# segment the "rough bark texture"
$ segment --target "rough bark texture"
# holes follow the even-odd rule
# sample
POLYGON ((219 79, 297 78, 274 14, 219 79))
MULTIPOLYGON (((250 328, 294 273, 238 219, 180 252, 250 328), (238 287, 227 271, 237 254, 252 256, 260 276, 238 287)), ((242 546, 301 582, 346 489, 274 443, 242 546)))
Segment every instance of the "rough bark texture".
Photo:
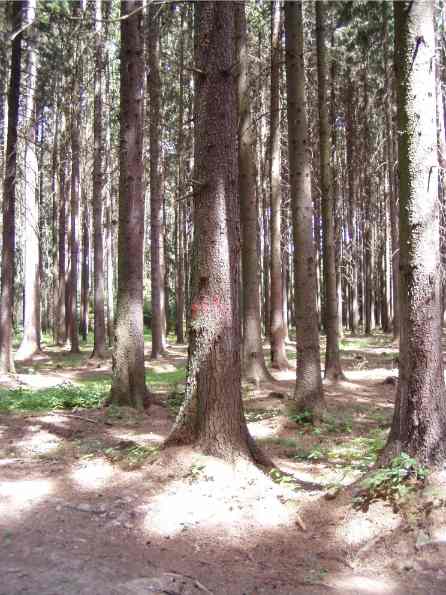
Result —
POLYGON ((341 366, 339 344, 339 318, 336 279, 336 253, 334 207, 334 198, 330 164, 330 150, 331 146, 328 105, 328 87, 327 83, 329 68, 326 46, 327 33, 326 28, 326 17, 327 3, 321 0, 316 3, 316 32, 317 54, 318 88, 320 157, 320 179, 323 229, 323 262, 325 305, 325 317, 324 324, 326 333, 325 378, 332 380, 338 380, 344 378, 341 366))
MULTIPOLYGON (((16 355, 16 359, 23 360, 32 358, 40 349, 40 299, 39 224, 39 196, 38 189, 39 167, 36 149, 36 105, 35 94, 37 75, 37 56, 35 28, 31 26, 25 33, 26 63, 26 71, 25 78, 27 91, 24 104, 24 134, 26 139, 24 172, 25 180, 25 252, 24 275, 24 331, 22 340, 16 355)), ((24 22, 31 25, 36 17, 36 0, 28 0, 24 22)))
POLYGON ((160 54, 159 6, 155 4, 150 4, 148 14, 148 60, 149 64, 148 77, 148 83, 150 123, 149 127, 150 143, 150 201, 151 265, 151 284, 152 316, 151 320, 152 340, 152 346, 151 359, 158 359, 165 349, 166 343, 165 333, 166 321, 164 277, 165 273, 164 248, 163 203, 161 176, 160 149, 160 114, 161 81, 159 68, 160 54))
MULTIPOLYGON (((21 70, 21 47, 22 35, 20 32, 12 42, 11 71, 8 93, 8 126, 5 173, 3 189, 3 225, 2 248, 1 278, 0 317, 0 373, 11 373, 15 372, 12 350, 12 329, 14 281, 15 222, 15 210, 16 170, 17 156, 16 152, 21 70)), ((20 29, 22 10, 27 5, 23 2, 12 2, 12 27, 14 31, 20 29)))
MULTIPOLYGON (((71 353, 79 353, 79 347, 77 297, 79 249, 79 216, 80 194, 80 139, 81 117, 80 105, 81 101, 81 90, 80 85, 82 48, 76 39, 74 57, 75 61, 72 72, 71 140, 71 205, 70 218, 71 222, 70 241, 70 295, 68 316, 69 320, 69 336, 71 348, 71 353)), ((80 17, 80 2, 76 0, 72 5, 72 13, 77 22, 80 17)))
MULTIPOLYGON (((144 204, 142 184, 143 168, 142 155, 143 105, 143 81, 144 77, 142 16, 140 11, 121 21, 121 37, 120 160, 119 215, 118 255, 118 285, 117 314, 111 395, 112 402, 121 405, 127 405, 141 410, 147 393, 145 381, 143 324, 143 266, 144 204)), ((129 0, 121 3, 121 15, 126 16, 142 5, 141 0, 129 0)))
POLYGON ((62 127, 59 162, 59 203, 58 226, 58 272, 56 318, 56 341, 59 346, 65 345, 67 338, 66 311, 66 246, 67 224, 67 215, 66 211, 67 197, 69 193, 69 182, 67 179, 67 159, 66 155, 67 145, 66 139, 64 134, 65 118, 62 116, 62 127))
POLYGON ((104 358, 106 354, 105 335, 105 298, 104 275, 103 226, 104 179, 103 170, 104 141, 103 126, 103 81, 104 61, 102 21, 102 0, 96 0, 95 5, 95 63, 94 86, 94 152, 93 175, 93 232, 94 254, 94 346, 92 356, 99 359, 104 358))
POLYGON ((201 2, 196 4, 196 66, 199 71, 196 82, 196 161, 195 178, 199 177, 194 201, 195 243, 189 355, 185 401, 167 443, 197 442, 204 452, 231 460, 241 457, 251 457, 254 449, 244 418, 241 395, 240 326, 239 312, 240 256, 237 143, 237 102, 235 78, 232 70, 236 62, 235 41, 235 2, 201 2))
POLYGON ((285 2, 286 59, 290 181, 290 188, 293 222, 295 285, 297 372, 295 395, 299 408, 311 411, 315 416, 319 416, 325 406, 323 395, 320 362, 318 319, 316 304, 317 281, 316 276, 316 257, 313 239, 313 204, 311 194, 311 185, 310 162, 305 101, 305 85, 303 53, 303 28, 301 3, 285 2))
POLYGON ((243 374, 246 378, 255 382, 272 379, 265 365, 261 332, 261 319, 259 286, 260 278, 258 243, 258 210, 256 190, 256 178, 254 145, 255 139, 250 106, 250 97, 248 79, 248 53, 246 27, 245 3, 241 2, 236 12, 237 46, 239 67, 238 86, 239 120, 239 183, 242 235, 243 336, 242 359, 243 374))
POLYGON ((444 461, 446 454, 446 413, 441 341, 439 222, 437 148, 436 141, 435 68, 431 67, 435 51, 435 40, 433 24, 434 2, 415 2, 395 2, 395 57, 397 84, 399 178, 400 192, 400 306, 401 324, 399 381, 396 406, 389 440, 383 458, 388 458, 402 451, 414 456, 423 463, 434 463, 444 461))
POLYGON ((281 0, 273 0, 271 7, 271 77, 270 110, 270 194, 271 219, 270 223, 271 239, 271 297, 270 307, 271 311, 270 322, 271 361, 274 369, 286 369, 288 365, 285 347, 285 334, 283 316, 282 272, 281 227, 281 214, 282 204, 281 181, 280 134, 280 77, 282 56, 281 45, 281 38, 282 24, 280 10, 281 0))

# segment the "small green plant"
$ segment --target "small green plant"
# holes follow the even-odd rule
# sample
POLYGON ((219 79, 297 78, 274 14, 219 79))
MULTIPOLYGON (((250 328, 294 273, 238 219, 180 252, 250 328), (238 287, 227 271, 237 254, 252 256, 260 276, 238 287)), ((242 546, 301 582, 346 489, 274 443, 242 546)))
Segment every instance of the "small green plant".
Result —
POLYGON ((284 473, 276 468, 270 471, 270 476, 273 481, 278 484, 285 487, 298 488, 297 483, 294 477, 284 473))
POLYGON ((104 450, 105 456, 112 462, 119 465, 122 469, 131 470, 136 469, 142 466, 148 458, 158 454, 159 452, 159 446, 154 446, 132 445, 123 449, 114 447, 111 447, 104 450))
POLYGON ((294 459, 299 460, 318 461, 326 457, 326 452, 321 446, 317 445, 306 449, 304 448, 298 449, 294 455, 294 459))
POLYGON ((311 411, 305 410, 294 412, 292 410, 288 416, 290 420, 296 422, 294 423, 303 424, 312 424, 313 422, 313 415, 311 411))
POLYGON ((245 412, 245 418, 248 423, 253 422, 274 418, 280 414, 280 411, 277 409, 253 409, 245 412))
POLYGON ((168 395, 167 402, 167 406, 173 415, 177 415, 184 401, 185 396, 184 389, 184 385, 175 384, 173 391, 168 395))
POLYGON ((429 471, 415 460, 406 453, 402 453, 390 461, 390 466, 381 468, 371 474, 365 479, 361 483, 362 492, 353 500, 356 507, 367 510, 370 503, 376 500, 381 499, 388 500, 397 509, 417 487, 423 487, 429 471))
POLYGON ((198 481, 199 479, 204 477, 205 466, 206 465, 197 463, 193 463, 189 469, 187 475, 187 477, 189 477, 191 481, 198 481))

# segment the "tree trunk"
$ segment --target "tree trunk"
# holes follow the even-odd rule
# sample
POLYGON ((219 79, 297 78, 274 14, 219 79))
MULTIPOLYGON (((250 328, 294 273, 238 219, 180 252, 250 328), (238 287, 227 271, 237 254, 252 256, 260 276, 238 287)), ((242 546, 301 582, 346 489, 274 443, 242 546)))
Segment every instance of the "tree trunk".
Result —
POLYGON ((245 377, 257 384, 261 381, 273 379, 266 368, 263 352, 263 347, 261 333, 261 320, 259 287, 260 275, 258 252, 258 209, 256 191, 256 178, 254 144, 255 140, 250 107, 250 97, 248 79, 248 54, 245 9, 245 3, 241 2, 236 13, 236 30, 238 45, 239 76, 238 80, 239 126, 239 186, 241 215, 242 247, 243 324, 242 368, 245 377))
POLYGON ((126 0, 121 3, 121 26, 120 135, 119 235, 118 240, 118 293, 117 314, 111 395, 112 402, 118 405, 127 405, 142 410, 147 393, 145 381, 143 319, 143 248, 144 226, 144 203, 142 183, 143 170, 142 153, 143 118, 143 82, 144 76, 142 11, 127 16, 142 6, 141 0, 126 0))
MULTIPOLYGON (((81 101, 81 91, 80 82, 82 70, 80 66, 82 51, 78 40, 75 40, 75 63, 72 74, 72 96, 71 119, 71 155, 72 159, 71 168, 71 209, 70 256, 71 260, 70 269, 70 309, 68 313, 69 321, 69 335, 71 347, 71 353, 79 353, 79 329, 77 301, 79 247, 79 216, 80 194, 80 139, 81 117, 80 105, 81 101)), ((81 13, 80 1, 76 0, 72 5, 73 17, 78 21, 81 13)))
POLYGON ((151 359, 158 359, 164 351, 166 346, 165 328, 166 322, 164 277, 165 273, 164 250, 163 201, 161 179, 160 148, 160 104, 161 82, 159 67, 160 55, 159 6, 150 3, 148 13, 149 24, 148 29, 148 79, 147 83, 149 96, 150 114, 149 132, 150 136, 150 198, 151 262, 152 334, 152 344, 151 359))
POLYGON ((103 226, 104 181, 103 166, 104 137, 103 130, 103 73, 105 64, 103 47, 104 43, 102 28, 102 0, 95 0, 95 62, 94 85, 94 151, 93 174, 93 232, 94 254, 94 345, 92 357, 100 359, 104 358, 106 354, 105 335, 105 298, 104 275, 103 226))
POLYGON ((90 226, 88 204, 85 196, 82 202, 84 202, 82 228, 83 229, 82 238, 82 253, 81 276, 81 307, 80 330, 83 342, 87 341, 89 329, 89 301, 90 279, 90 226))
POLYGON ((24 332, 22 341, 16 354, 16 360, 26 360, 32 358, 40 349, 40 277, 39 240, 39 194, 38 187, 39 167, 36 150, 37 129, 36 102, 35 92, 37 77, 37 65, 38 59, 36 45, 36 36, 32 24, 36 17, 36 0, 29 0, 27 4, 25 23, 32 26, 25 33, 27 61, 25 80, 27 90, 24 107, 25 146, 25 162, 24 166, 25 186, 25 255, 24 278, 24 332))
MULTIPOLYGON (((1 277, 0 320, 0 373, 14 373, 15 369, 12 351, 13 326, 14 276, 15 226, 17 143, 17 133, 20 90, 21 66, 21 46, 22 34, 18 33, 12 42, 11 71, 8 93, 8 125, 5 173, 3 189, 3 223, 1 277)), ((26 2, 12 2, 12 31, 20 30, 22 12, 26 7, 26 2)))
POLYGON ((318 83, 319 129, 320 153, 320 177, 322 212, 323 230, 323 262, 325 301, 325 319, 324 324, 326 332, 325 378, 334 381, 344 378, 340 359, 339 340, 338 303, 336 281, 336 254, 333 183, 331 178, 330 159, 330 146, 331 144, 328 107, 329 103, 327 82, 329 70, 325 41, 327 36, 326 27, 326 17, 327 3, 320 0, 316 5, 316 32, 318 83))
POLYGON ((282 21, 280 12, 281 0, 274 0, 271 4, 271 82, 270 105, 270 166, 271 246, 271 300, 270 335, 272 367, 280 370, 288 368, 285 346, 285 337, 283 315, 281 229, 281 212, 282 204, 281 181, 280 134, 280 78, 282 54, 281 47, 281 41, 282 21))
POLYGON ((441 340, 438 175, 437 162, 435 70, 431 64, 435 54, 434 15, 434 1, 416 1, 410 2, 395 2, 395 60, 397 84, 399 179, 400 191, 400 306, 401 324, 399 380, 396 405, 389 440, 383 456, 383 461, 403 451, 425 464, 444 462, 446 455, 446 413, 441 340))
POLYGON ((313 204, 311 194, 311 185, 310 162, 305 101, 305 85, 303 51, 303 27, 301 3, 285 2, 286 56, 289 158, 290 176, 290 187, 293 223, 295 281, 296 339, 297 361, 297 378, 294 398, 301 409, 310 410, 317 418, 325 407, 323 395, 320 362, 318 319, 316 304, 317 281, 316 276, 316 257, 313 239, 313 204))
POLYGON ((240 457, 251 458, 255 446, 249 435, 244 417, 241 396, 240 323, 239 314, 240 259, 237 142, 237 100, 235 80, 231 73, 236 62, 235 33, 236 2, 200 2, 195 5, 197 13, 196 66, 199 71, 196 82, 196 155, 195 164, 196 194, 194 200, 195 244, 189 356, 185 401, 167 443, 197 442, 204 452, 230 460, 240 457))

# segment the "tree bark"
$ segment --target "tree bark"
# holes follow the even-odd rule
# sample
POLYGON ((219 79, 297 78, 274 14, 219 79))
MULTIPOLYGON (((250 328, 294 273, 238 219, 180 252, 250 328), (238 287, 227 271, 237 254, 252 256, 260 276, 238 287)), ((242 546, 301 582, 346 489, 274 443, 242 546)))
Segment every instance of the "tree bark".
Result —
POLYGON ((271 238, 271 298, 270 335, 272 367, 280 370, 289 368, 285 347, 285 337, 283 315, 282 270, 281 225, 282 193, 281 188, 280 127, 280 76, 282 56, 281 41, 282 21, 280 11, 281 0, 274 0, 271 4, 271 81, 270 104, 270 196, 271 218, 270 224, 271 238))
POLYGON ((431 59, 435 56, 434 13, 434 1, 416 1, 410 2, 395 2, 395 60, 397 84, 398 144, 400 201, 400 306, 401 324, 399 380, 396 404, 389 441, 382 457, 383 461, 403 451, 425 464, 444 462, 446 455, 446 412, 441 340, 439 222, 435 74, 431 59))
POLYGON ((236 21, 237 49, 239 68, 238 84, 239 124, 239 183, 242 241, 243 330, 242 365, 244 376, 257 384, 261 381, 273 380, 265 365, 261 332, 260 295, 259 290, 260 274, 258 248, 258 208, 256 192, 256 177, 254 145, 255 141, 250 106, 250 97, 248 79, 248 53, 245 8, 245 3, 241 2, 238 7, 236 14, 236 21))
POLYGON ((200 73, 196 75, 196 157, 195 162, 196 194, 194 198, 195 245, 188 372, 185 401, 167 443, 197 443, 204 452, 232 461, 240 457, 251 458, 255 452, 254 444, 249 435, 244 417, 241 396, 240 323, 239 314, 240 256, 237 139, 237 99, 235 82, 232 72, 236 59, 235 36, 236 2, 201 2, 196 4, 196 66, 200 73))
POLYGON ((36 149, 37 134, 36 99, 35 93, 37 78, 37 68, 38 58, 36 44, 36 35, 32 25, 36 17, 36 0, 28 0, 24 24, 32 26, 25 32, 27 62, 25 80, 27 90, 24 107, 24 112, 25 158, 24 170, 25 182, 25 255, 24 278, 24 329, 23 338, 16 354, 16 359, 22 361, 32 358, 40 349, 40 284, 39 233, 39 193, 38 189, 39 167, 36 149))
POLYGON ((93 174, 93 232, 94 254, 94 345, 92 357, 102 360, 106 355, 105 306, 104 265, 103 231, 104 175, 103 171, 104 151, 103 116, 103 75, 105 63, 104 58, 104 41, 102 27, 102 0, 95 0, 95 60, 94 83, 94 151, 93 174))
MULTIPOLYGON (((15 224, 17 145, 17 133, 20 92, 21 66, 21 46, 22 36, 20 32, 12 41, 11 70, 8 93, 8 132, 7 137, 5 175, 3 186, 3 222, 1 276, 0 319, 0 373, 14 373, 15 369, 12 351, 14 283, 15 224)), ((20 30, 22 13, 26 6, 26 2, 12 2, 12 31, 20 30)))
POLYGON ((143 266, 144 202, 142 184, 143 169, 142 154, 144 64, 143 59, 143 31, 141 10, 128 16, 143 5, 141 0, 126 0, 121 3, 121 16, 125 18, 121 21, 120 142, 119 226, 118 245, 118 287, 117 314, 111 395, 112 402, 118 405, 126 405, 142 410, 147 393, 144 362, 143 309, 143 266))
POLYGON ((320 155, 320 179, 323 229, 323 262, 325 301, 325 319, 324 324, 326 333, 325 378, 334 381, 344 379, 341 365, 339 345, 339 319, 336 279, 336 253, 333 185, 330 164, 330 132, 328 107, 329 103, 327 82, 329 71, 329 67, 326 49, 327 28, 326 19, 327 3, 321 0, 316 3, 316 32, 317 54, 318 86, 319 127, 320 155))
POLYGON ((152 344, 151 359, 158 359, 165 350, 166 344, 165 330, 166 322, 164 275, 165 275, 164 246, 163 201, 161 179, 160 148, 160 102, 161 82, 159 66, 160 54, 159 7, 150 3, 148 13, 148 60, 149 64, 147 85, 149 94, 150 116, 149 132, 150 138, 150 199, 151 259, 151 283, 152 317, 151 327, 152 333, 152 344))
POLYGON ((293 225, 295 284, 296 338, 297 362, 297 377, 294 397, 298 404, 299 408, 311 411, 315 417, 319 417, 325 407, 323 395, 320 362, 318 319, 316 304, 317 281, 316 276, 316 256, 313 238, 313 204, 311 194, 311 184, 310 161, 305 100, 305 79, 304 72, 302 4, 286 1, 285 6, 286 58, 290 185, 293 225))

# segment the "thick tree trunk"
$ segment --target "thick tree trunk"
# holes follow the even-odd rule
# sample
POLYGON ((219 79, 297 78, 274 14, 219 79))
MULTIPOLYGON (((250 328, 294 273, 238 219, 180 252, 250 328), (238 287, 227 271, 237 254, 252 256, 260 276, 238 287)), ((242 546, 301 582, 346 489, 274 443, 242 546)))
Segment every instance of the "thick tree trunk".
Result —
MULTIPOLYGON (((20 33, 12 40, 11 72, 8 93, 8 126, 5 173, 3 189, 3 225, 2 248, 1 275, 0 320, 0 373, 11 373, 15 371, 12 351, 13 325, 14 265, 15 239, 15 213, 16 195, 17 133, 20 90, 21 66, 21 46, 22 34, 20 33)), ((22 11, 26 6, 26 2, 12 2, 12 31, 20 30, 22 11)))
POLYGON ((248 379, 257 382, 273 379, 267 370, 264 359, 261 332, 260 295, 259 290, 260 274, 258 252, 258 209, 256 191, 256 178, 254 144, 255 140, 250 107, 250 97, 248 79, 248 54, 245 9, 245 3, 241 2, 236 13, 236 30, 238 45, 239 76, 238 82, 239 124, 239 185, 242 233, 242 274, 243 300, 243 332, 242 365, 244 376, 248 379))
MULTIPOLYGON (((25 112, 24 117, 25 139, 26 137, 24 170, 25 182, 25 255, 24 278, 24 332, 22 341, 16 354, 16 360, 24 360, 32 358, 40 349, 40 286, 39 213, 39 166, 36 149, 36 131, 37 125, 35 92, 37 77, 37 64, 38 60, 36 44, 36 36, 32 27, 25 32, 27 62, 25 78, 27 91, 24 106, 25 112)), ((31 26, 36 17, 36 0, 29 0, 27 4, 25 23, 31 26)))
POLYGON ((152 320, 151 324, 152 336, 152 344, 151 359, 158 359, 164 351, 166 346, 165 328, 166 324, 165 295, 164 277, 165 273, 164 248, 163 203, 161 176, 160 151, 160 115, 161 81, 159 68, 160 54, 159 7, 154 4, 150 4, 148 12, 149 23, 148 28, 148 85, 150 122, 149 126, 150 142, 150 198, 151 278, 152 320))
POLYGON ((317 281, 316 276, 316 257, 313 239, 313 204, 311 194, 311 185, 310 162, 305 101, 305 85, 303 51, 303 27, 301 3, 285 2, 286 55, 290 185, 293 222, 295 285, 296 337, 297 361, 297 378, 295 392, 295 398, 300 408, 311 411, 317 418, 325 407, 323 395, 320 362, 318 319, 316 304, 317 281))
POLYGON ((320 178, 323 228, 323 260, 325 303, 325 317, 324 324, 327 337, 326 343, 325 366, 325 378, 334 381, 344 378, 341 365, 339 345, 339 318, 336 279, 336 253, 334 207, 334 195, 330 164, 330 134, 328 105, 328 87, 327 83, 329 67, 325 43, 327 37, 325 15, 327 8, 327 3, 320 0, 316 5, 316 31, 317 53, 318 89, 320 160, 320 178))
POLYGON ((400 366, 396 406, 389 440, 383 456, 383 461, 403 451, 425 463, 445 462, 446 454, 446 414, 441 339, 439 219, 435 89, 435 69, 431 64, 435 54, 434 15, 434 1, 416 1, 410 2, 395 2, 395 61, 397 82, 398 135, 400 202, 400 302, 401 311, 400 366))
POLYGON ((100 359, 104 358, 106 354, 105 307, 104 266, 103 233, 104 176, 103 171, 104 140, 103 127, 103 98, 104 46, 102 26, 102 0, 95 0, 95 64, 94 87, 94 151, 93 174, 93 232, 94 254, 94 345, 92 357, 100 359))
POLYGON ((272 367, 280 370, 288 367, 285 345, 285 338, 282 303, 283 298, 282 287, 282 260, 281 237, 281 215, 282 203, 281 180, 280 135, 280 77, 282 56, 281 45, 282 22, 280 8, 281 4, 280 0, 274 0, 271 4, 271 81, 270 104, 270 138, 269 142, 270 158, 270 195, 271 217, 270 223, 271 239, 271 298, 270 335, 272 367))
POLYGON ((243 413, 241 394, 240 329, 239 309, 240 259, 237 142, 237 101, 235 79, 230 73, 236 62, 235 39, 235 2, 200 2, 195 5, 197 11, 196 66, 199 72, 196 83, 196 144, 195 177, 197 182, 194 203, 195 239, 193 287, 191 313, 190 344, 186 399, 167 443, 197 442, 204 452, 231 460, 241 457, 251 457, 254 451, 253 441, 249 436, 243 413))
POLYGON ((117 314, 111 395, 112 402, 119 405, 127 405, 142 410, 147 393, 145 381, 143 320, 143 266, 144 202, 142 184, 143 169, 142 156, 143 110, 143 83, 144 75, 143 52, 143 32, 141 11, 128 15, 142 6, 141 0, 128 0, 121 3, 121 16, 125 18, 121 22, 121 34, 120 163, 118 260, 118 293, 117 314))

